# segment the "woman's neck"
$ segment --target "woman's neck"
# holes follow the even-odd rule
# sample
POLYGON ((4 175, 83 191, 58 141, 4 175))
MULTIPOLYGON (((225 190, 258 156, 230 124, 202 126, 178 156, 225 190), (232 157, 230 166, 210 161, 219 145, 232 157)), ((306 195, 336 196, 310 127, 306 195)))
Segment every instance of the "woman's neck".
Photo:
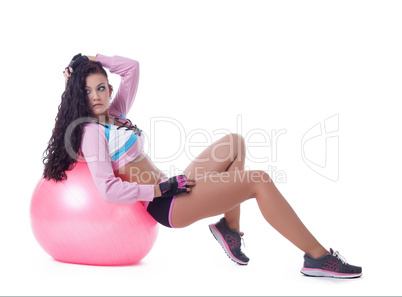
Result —
POLYGON ((98 121, 99 122, 105 124, 113 124, 115 123, 115 119, 114 118, 109 116, 110 115, 104 116, 106 115, 102 115, 97 117, 96 117, 98 121))

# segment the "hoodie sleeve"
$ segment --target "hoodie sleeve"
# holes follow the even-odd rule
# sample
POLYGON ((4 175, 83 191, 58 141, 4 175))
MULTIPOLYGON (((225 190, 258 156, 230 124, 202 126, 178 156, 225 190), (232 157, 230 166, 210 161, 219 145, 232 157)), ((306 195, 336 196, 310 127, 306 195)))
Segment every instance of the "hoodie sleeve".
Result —
POLYGON ((127 58, 119 56, 112 56, 110 57, 99 54, 97 54, 97 61, 101 62, 104 67, 108 68, 110 72, 116 74, 120 75, 121 79, 120 85, 116 94, 110 105, 109 110, 110 116, 117 117, 121 116, 126 117, 134 101, 136 93, 138 88, 139 76, 139 64, 137 61, 127 58))
POLYGON ((81 153, 87 163, 93 179, 98 190, 103 198, 107 201, 113 203, 133 203, 137 201, 152 201, 154 197, 154 185, 141 185, 124 181, 120 178, 115 176, 112 167, 112 161, 109 155, 107 145, 107 140, 104 132, 104 128, 98 124, 94 123, 85 125, 82 139, 81 148, 81 153))

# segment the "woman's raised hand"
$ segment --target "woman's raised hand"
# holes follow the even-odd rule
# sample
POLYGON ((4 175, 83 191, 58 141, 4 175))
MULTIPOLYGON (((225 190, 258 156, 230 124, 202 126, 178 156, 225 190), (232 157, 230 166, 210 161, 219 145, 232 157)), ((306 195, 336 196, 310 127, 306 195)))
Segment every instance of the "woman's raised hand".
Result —
POLYGON ((89 60, 87 56, 84 56, 80 53, 73 57, 68 66, 64 69, 63 73, 65 77, 66 81, 66 83, 78 66, 84 62, 89 60))
POLYGON ((66 67, 63 72, 65 78, 66 84, 68 80, 71 76, 73 72, 73 69, 70 67, 66 67))

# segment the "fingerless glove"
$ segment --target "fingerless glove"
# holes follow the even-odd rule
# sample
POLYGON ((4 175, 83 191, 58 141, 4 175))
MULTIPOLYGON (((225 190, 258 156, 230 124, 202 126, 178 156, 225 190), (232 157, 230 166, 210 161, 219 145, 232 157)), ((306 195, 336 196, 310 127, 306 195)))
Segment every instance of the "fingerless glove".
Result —
POLYGON ((183 193, 188 192, 187 189, 186 185, 187 179, 185 175, 177 175, 179 176, 170 177, 172 178, 162 180, 159 184, 159 185, 162 195, 161 197, 166 198, 174 197, 176 195, 183 193))

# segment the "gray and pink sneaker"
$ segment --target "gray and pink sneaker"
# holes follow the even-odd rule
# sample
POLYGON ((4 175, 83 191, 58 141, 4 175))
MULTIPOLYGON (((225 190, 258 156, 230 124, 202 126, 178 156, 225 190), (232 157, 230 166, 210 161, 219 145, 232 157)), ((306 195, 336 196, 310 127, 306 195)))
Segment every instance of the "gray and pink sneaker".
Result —
POLYGON ((211 232, 222 247, 231 260, 241 265, 248 265, 249 259, 241 250, 241 239, 242 233, 232 230, 227 226, 226 219, 222 218, 220 221, 215 224, 210 224, 209 227, 211 232))
POLYGON ((334 252, 332 248, 329 253, 317 259, 312 257, 306 253, 304 256, 304 265, 300 272, 307 276, 322 277, 345 278, 356 278, 362 276, 362 268, 357 266, 350 265, 346 261, 338 252, 334 252))

